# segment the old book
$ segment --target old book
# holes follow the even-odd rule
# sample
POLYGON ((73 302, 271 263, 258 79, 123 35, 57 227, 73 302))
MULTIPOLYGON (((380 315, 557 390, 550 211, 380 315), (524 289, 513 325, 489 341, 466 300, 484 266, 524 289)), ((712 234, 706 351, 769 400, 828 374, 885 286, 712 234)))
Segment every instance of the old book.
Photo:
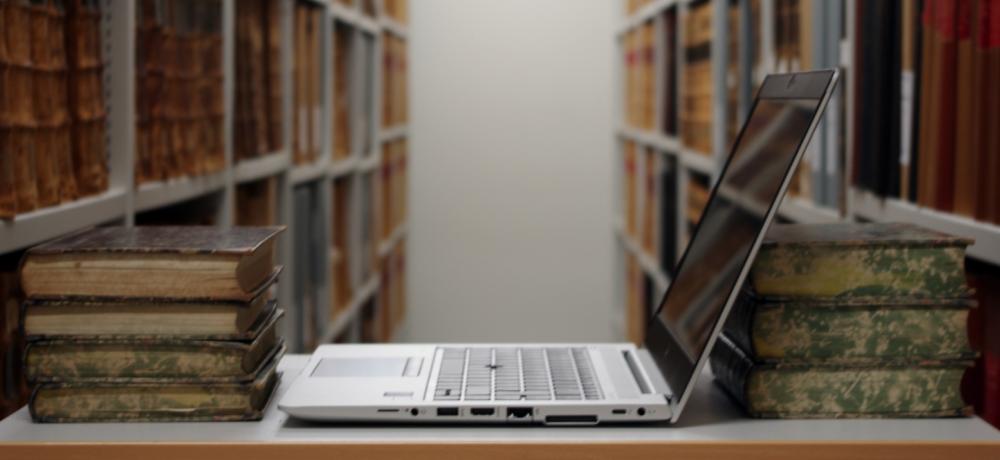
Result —
POLYGON ((886 223, 858 224, 847 223, 814 225, 773 225, 760 248, 749 276, 750 282, 758 295, 769 298, 829 297, 838 298, 878 297, 943 298, 967 297, 968 293, 964 270, 965 250, 972 240, 931 231, 908 223, 886 223))
MULTIPOLYGON (((13 154, 0 155, 0 219, 8 219, 13 218, 17 211, 16 183, 15 176, 15 168, 13 154)), ((0 150, 4 151, 8 151, 8 144, 10 137, 11 130, 0 128, 0 150)))
POLYGON ((941 417, 970 415, 972 410, 963 402, 960 386, 963 374, 972 364, 972 360, 939 360, 913 361, 883 360, 864 363, 820 365, 804 361, 785 360, 777 363, 755 361, 723 334, 712 349, 710 363, 717 382, 752 416, 763 418, 826 418, 941 417))
POLYGON ((637 178, 638 159, 636 148, 636 144, 630 141, 623 142, 623 170, 625 178, 623 182, 624 188, 623 193, 624 203, 624 230, 626 234, 634 237, 637 235, 638 201, 637 178))
POLYGON ((235 200, 235 226, 265 226, 277 224, 278 219, 277 198, 277 177, 271 177, 252 182, 237 185, 235 200))
POLYGON ((257 289, 280 271, 275 265, 275 237, 284 227, 236 227, 231 229, 192 226, 188 227, 102 227, 81 231, 32 248, 25 257, 21 271, 25 293, 31 298, 59 298, 66 296, 161 298, 177 299, 204 299, 248 301, 256 295, 257 289))
POLYGON ((280 115, 284 113, 283 98, 282 63, 282 14, 281 7, 283 3, 278 0, 266 0, 265 13, 267 89, 268 141, 272 150, 281 149, 283 142, 283 117, 280 115))
POLYGON ((334 80, 333 84, 334 88, 333 133, 333 154, 335 158, 344 158, 350 155, 352 148, 351 105, 351 76, 354 70, 353 61, 353 30, 345 24, 335 21, 334 28, 334 80))
POLYGON ((659 241, 659 217, 656 213, 659 209, 659 200, 671 198, 658 195, 658 182, 662 161, 661 154, 652 150, 647 150, 644 155, 645 167, 644 176, 642 180, 643 198, 643 203, 641 233, 641 241, 642 249, 648 254, 658 257, 659 253, 657 245, 659 241))
POLYGON ((677 75, 677 45, 678 23, 678 8, 669 8, 662 14, 663 28, 662 39, 663 47, 661 95, 661 106, 662 114, 660 125, 662 132, 668 135, 677 135, 678 80, 677 75))
POLYGON ((351 193, 352 183, 346 179, 341 179, 334 182, 333 187, 333 200, 332 220, 331 224, 333 249, 336 255, 331 261, 333 269, 333 291, 332 300, 336 305, 336 310, 347 308, 353 297, 353 288, 351 280, 351 254, 348 248, 350 237, 349 233, 350 229, 351 193))
POLYGON ((970 310, 977 303, 969 298, 947 299, 889 299, 802 300, 766 302, 744 289, 735 303, 724 327, 727 336, 756 359, 764 361, 791 359, 831 362, 839 362, 863 359, 973 359, 974 353, 970 346, 966 325, 970 310))
POLYGON ((395 57, 393 47, 391 43, 392 39, 391 35, 387 32, 383 32, 382 35, 382 92, 382 105, 382 127, 390 127, 394 123, 393 110, 392 91, 395 74, 393 70, 395 57))
POLYGON ((269 399, 279 380, 276 356, 249 382, 208 383, 167 379, 155 382, 131 383, 48 383, 36 386, 29 403, 29 408, 33 421, 43 423, 84 422, 172 422, 260 420, 269 399))
MULTIPOLYGON (((978 12, 978 29, 976 33, 976 59, 977 65, 976 76, 980 83, 977 89, 979 108, 974 119, 980 127, 977 131, 978 144, 973 150, 979 154, 977 173, 978 178, 976 219, 1000 224, 1000 183, 996 179, 1000 173, 1000 131, 1000 92, 1000 86, 994 83, 1000 79, 1000 4, 995 0, 981 0, 977 2, 978 12)), ((998 404, 998 414, 1000 414, 1000 404, 998 404)))
POLYGON ((266 320, 276 308, 276 302, 270 299, 270 284, 263 287, 255 298, 248 302, 167 301, 151 299, 96 300, 78 299, 43 300, 31 299, 24 302, 24 333, 33 339, 81 336, 182 336, 219 340, 248 340, 255 336, 266 320))
POLYGON ((37 208, 39 204, 38 196, 36 166, 35 157, 37 148, 31 130, 26 128, 15 128, 9 132, 8 149, 5 154, 13 156, 17 213, 23 213, 31 211, 37 208))
POLYGON ((959 0, 956 21, 956 63, 956 81, 965 83, 956 83, 955 100, 955 134, 953 178, 953 209, 954 213, 972 217, 975 213, 977 197, 976 193, 976 159, 978 152, 973 151, 973 134, 974 119, 977 115, 974 109, 974 99, 981 96, 974 93, 974 54, 972 37, 973 19, 972 0, 959 0))
POLYGON ((157 382, 167 378, 194 380, 204 383, 213 382, 243 382, 253 380, 266 363, 280 355, 284 347, 281 337, 277 333, 276 326, 283 312, 276 309, 248 342, 221 340, 208 340, 185 337, 146 337, 70 338, 34 341, 29 343, 25 352, 25 372, 30 383, 68 382, 79 383, 124 383, 157 382))
POLYGON ((29 394, 29 388, 23 375, 23 353, 25 345, 25 338, 19 327, 19 306, 24 297, 19 286, 15 263, 12 257, 0 257, 0 415, 4 416, 20 408, 27 401, 29 394))

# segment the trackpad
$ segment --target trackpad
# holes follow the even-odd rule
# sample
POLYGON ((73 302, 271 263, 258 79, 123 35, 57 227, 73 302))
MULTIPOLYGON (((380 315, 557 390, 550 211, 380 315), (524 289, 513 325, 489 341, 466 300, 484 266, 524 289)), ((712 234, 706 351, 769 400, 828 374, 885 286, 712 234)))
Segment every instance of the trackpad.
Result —
MULTIPOLYGON (((414 361, 423 361, 419 358, 401 357, 381 357, 377 358, 322 358, 310 377, 401 377, 410 372, 414 365, 414 361)), ((418 373, 421 365, 417 364, 418 373)))

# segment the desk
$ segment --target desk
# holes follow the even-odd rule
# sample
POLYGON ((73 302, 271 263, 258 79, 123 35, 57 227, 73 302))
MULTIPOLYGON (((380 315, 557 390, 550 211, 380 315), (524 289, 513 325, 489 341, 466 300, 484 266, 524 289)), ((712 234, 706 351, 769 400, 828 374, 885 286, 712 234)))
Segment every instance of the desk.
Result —
POLYGON ((745 418, 705 372, 678 425, 641 425, 586 427, 555 427, 322 425, 299 422, 277 410, 275 402, 305 365, 306 355, 289 355, 278 365, 284 377, 261 422, 108 424, 32 424, 26 407, 0 422, 0 459, 82 458, 149 460, 164 458, 200 458, 245 460, 259 458, 303 460, 309 458, 341 459, 345 458, 431 460, 449 458, 582 459, 593 458, 662 459, 777 458, 845 458, 952 459, 987 458, 1000 459, 1000 433, 980 419, 810 420, 758 420, 745 418))

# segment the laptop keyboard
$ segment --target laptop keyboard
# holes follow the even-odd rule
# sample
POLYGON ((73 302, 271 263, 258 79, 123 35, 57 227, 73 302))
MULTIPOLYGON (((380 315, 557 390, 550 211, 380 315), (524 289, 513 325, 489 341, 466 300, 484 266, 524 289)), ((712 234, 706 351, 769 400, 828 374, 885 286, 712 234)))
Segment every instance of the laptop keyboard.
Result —
POLYGON ((551 347, 524 348, 512 347, 500 347, 492 348, 476 347, 472 348, 442 348, 441 362, 435 388, 434 399, 440 401, 474 401, 559 400, 600 400, 603 396, 590 358, 585 348, 551 347))

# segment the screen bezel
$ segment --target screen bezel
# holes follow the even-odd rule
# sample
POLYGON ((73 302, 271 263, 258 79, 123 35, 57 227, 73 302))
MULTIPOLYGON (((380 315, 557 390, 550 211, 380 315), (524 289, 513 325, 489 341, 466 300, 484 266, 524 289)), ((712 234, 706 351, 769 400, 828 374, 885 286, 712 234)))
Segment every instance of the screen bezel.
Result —
MULTIPOLYGON (((762 84, 748 114, 752 114, 760 100, 803 99, 820 101, 804 136, 800 140, 795 154, 774 200, 769 204, 762 229, 756 237, 742 266, 736 282, 727 299, 721 312, 715 319, 708 342, 693 365, 689 363, 683 347, 658 317, 673 287, 673 283, 669 286, 656 310, 648 320, 644 344, 673 393, 670 399, 673 406, 672 421, 676 422, 712 349, 736 296, 748 273, 751 264, 781 201, 784 197, 792 175, 799 163, 820 120, 838 79, 838 72, 833 69, 797 73, 768 75, 762 84)), ((726 161, 712 189, 705 210, 714 201, 719 186, 728 171, 731 161, 748 125, 749 116, 744 122, 727 156, 726 161)), ((688 251, 705 219, 700 219, 684 252, 677 265, 677 273, 683 270, 688 251)))

